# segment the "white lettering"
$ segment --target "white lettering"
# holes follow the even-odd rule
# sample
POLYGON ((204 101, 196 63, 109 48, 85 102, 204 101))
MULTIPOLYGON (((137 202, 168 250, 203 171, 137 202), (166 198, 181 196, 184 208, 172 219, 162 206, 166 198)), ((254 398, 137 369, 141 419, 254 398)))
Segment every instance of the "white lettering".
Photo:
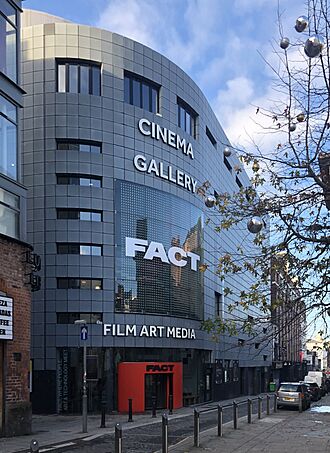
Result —
POLYGON ((182 249, 178 247, 171 247, 168 252, 168 255, 169 259, 173 265, 180 267, 184 267, 187 263, 186 260, 183 260, 182 257, 186 257, 187 256, 186 252, 182 249), (178 259, 177 260, 176 255, 180 255, 180 259, 178 259))
POLYGON ((144 336, 149 337, 149 333, 146 325, 143 325, 140 332, 140 337, 144 336))
POLYGON ((135 253, 138 251, 145 252, 146 246, 148 245, 148 241, 146 240, 126 237, 125 241, 126 249, 126 256, 128 256, 135 257, 135 253))
POLYGON ((148 173, 154 172, 156 176, 159 176, 159 172, 156 161, 153 159, 152 159, 149 164, 147 172, 148 173))
POLYGON ((156 326, 150 326, 150 336, 153 337, 157 337, 157 331, 156 333, 157 329, 156 326))
POLYGON ((150 136, 151 134, 151 133, 149 129, 146 129, 142 126, 147 125, 149 128, 151 124, 149 120, 145 119, 140 119, 138 125, 138 127, 140 131, 143 135, 150 136))
POLYGON ((136 336, 136 325, 131 325, 133 326, 127 325, 126 326, 126 336, 131 335, 136 336))
POLYGON ((137 170, 141 171, 145 171, 147 170, 146 159, 144 156, 140 155, 136 155, 134 158, 134 165, 137 170))
POLYGON ((182 151, 184 155, 190 156, 191 159, 194 159, 193 149, 191 143, 187 143, 185 139, 180 137, 179 135, 172 131, 166 128, 163 128, 159 125, 144 118, 141 118, 138 123, 138 128, 141 133, 145 136, 150 136, 154 139, 164 141, 162 142, 170 146, 182 151))
POLYGON ((169 263, 163 244, 155 242, 151 242, 144 257, 144 259, 151 260, 156 257, 161 259, 162 262, 169 263))
POLYGON ((167 327, 167 337, 171 337, 175 338, 175 327, 167 327))
POLYGON ((197 262, 200 261, 200 256, 192 252, 187 252, 187 257, 188 255, 191 259, 191 269, 195 271, 197 271, 197 262))

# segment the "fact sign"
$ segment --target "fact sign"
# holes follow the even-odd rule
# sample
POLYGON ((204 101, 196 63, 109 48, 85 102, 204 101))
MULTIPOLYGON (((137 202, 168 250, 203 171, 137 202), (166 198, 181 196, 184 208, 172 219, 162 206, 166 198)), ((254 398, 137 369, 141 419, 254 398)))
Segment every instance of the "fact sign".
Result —
POLYGON ((13 340, 13 299, 11 298, 0 296, 0 339, 5 340, 13 340))

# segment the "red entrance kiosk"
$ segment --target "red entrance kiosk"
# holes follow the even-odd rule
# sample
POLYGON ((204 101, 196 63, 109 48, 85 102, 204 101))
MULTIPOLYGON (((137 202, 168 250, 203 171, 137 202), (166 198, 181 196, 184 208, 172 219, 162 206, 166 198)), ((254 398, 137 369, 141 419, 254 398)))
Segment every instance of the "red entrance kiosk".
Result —
POLYGON ((147 409, 151 409, 151 402, 152 398, 156 398, 157 409, 168 408, 169 400, 169 396, 173 395, 173 408, 176 409, 182 407, 182 362, 122 362, 118 364, 118 412, 128 412, 128 399, 132 399, 133 413, 143 412, 147 409))

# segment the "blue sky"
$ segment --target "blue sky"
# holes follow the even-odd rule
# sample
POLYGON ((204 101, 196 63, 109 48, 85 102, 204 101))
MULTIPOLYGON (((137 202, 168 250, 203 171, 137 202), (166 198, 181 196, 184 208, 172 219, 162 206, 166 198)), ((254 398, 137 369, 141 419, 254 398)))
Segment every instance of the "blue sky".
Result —
MULTIPOLYGON (((147 45, 164 54, 184 69, 203 90, 226 132, 233 144, 238 145, 245 140, 247 136, 258 136, 254 117, 256 106, 268 106, 274 97, 271 86, 272 72, 262 59, 275 60, 272 45, 278 50, 278 12, 280 13, 285 35, 295 38, 294 26, 296 18, 302 14, 306 14, 304 2, 296 0, 282 0, 279 5, 277 0, 68 0, 25 0, 24 8, 36 9, 60 16, 75 22, 101 27, 130 37, 147 45)), ((257 142, 266 138, 257 137, 257 142)))

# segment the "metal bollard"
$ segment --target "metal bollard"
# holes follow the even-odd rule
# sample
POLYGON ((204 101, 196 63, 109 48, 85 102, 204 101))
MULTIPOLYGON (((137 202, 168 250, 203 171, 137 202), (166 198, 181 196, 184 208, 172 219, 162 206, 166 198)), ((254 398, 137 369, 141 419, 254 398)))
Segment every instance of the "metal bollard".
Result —
POLYGON ((101 404, 101 421, 100 428, 106 428, 106 422, 105 424, 106 414, 106 407, 107 403, 106 400, 102 399, 101 404))
POLYGON ((258 399, 258 419, 261 419, 262 409, 262 397, 259 396, 258 399))
POLYGON ((39 453, 39 444, 37 440, 33 439, 32 441, 31 439, 30 446, 30 452, 33 453, 39 453))
POLYGON ((302 395, 303 394, 299 393, 299 413, 302 413, 303 410, 302 409, 303 406, 302 401, 302 395))
POLYGON ((195 447, 199 447, 200 443, 200 421, 200 416, 199 412, 195 407, 194 412, 194 445, 195 447))
POLYGON ((167 414, 163 414, 162 417, 162 453, 168 453, 168 418, 167 414))
POLYGON ((251 424, 252 422, 252 400, 250 399, 247 400, 248 404, 248 423, 251 424))
POLYGON ((233 425, 234 429, 237 429, 238 421, 238 405, 234 400, 233 403, 233 425))
POLYGON ((273 410, 275 414, 277 411, 277 396, 275 392, 274 397, 274 406, 273 410))
POLYGON ((270 415, 270 397, 267 393, 266 399, 267 397, 266 402, 266 414, 269 415, 270 415))
POLYGON ((130 397, 128 400, 128 422, 133 422, 133 415, 132 404, 132 400, 130 397))
POLYGON ((170 394, 169 397, 169 414, 172 415, 173 413, 173 395, 170 394))
POLYGON ((218 405, 218 436, 221 437, 223 436, 223 410, 222 406, 218 405))
POLYGON ((122 428, 120 424, 118 422, 115 426, 115 453, 122 453, 122 428))
POLYGON ((152 418, 156 418, 157 417, 156 412, 156 396, 152 396, 152 418))

